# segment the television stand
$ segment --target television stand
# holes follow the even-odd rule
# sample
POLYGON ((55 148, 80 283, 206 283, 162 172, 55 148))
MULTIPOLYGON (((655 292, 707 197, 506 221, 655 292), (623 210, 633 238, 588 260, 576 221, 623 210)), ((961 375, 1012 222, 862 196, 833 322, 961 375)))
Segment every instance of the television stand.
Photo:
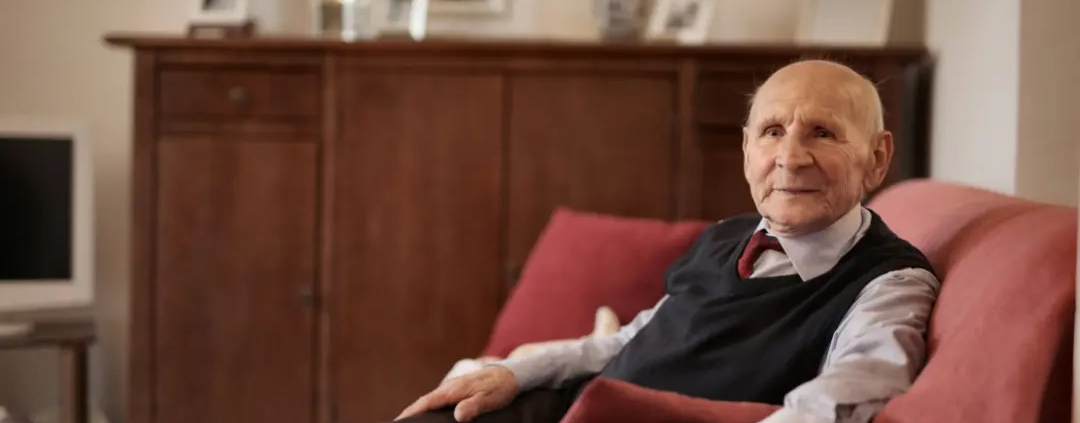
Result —
MULTIPOLYGON (((0 336, 0 350, 13 349, 26 349, 46 347, 54 347, 60 350, 59 358, 60 384, 61 391, 60 423, 89 423, 88 374, 88 348, 96 339, 94 323, 88 319, 84 320, 42 321, 19 327, 24 333, 0 336)), ((2 322, 0 326, 4 326, 4 331, 11 327, 9 322, 2 322)))
POLYGON ((33 330, 33 323, 29 322, 0 322, 0 339, 4 338, 25 336, 25 335, 33 330))

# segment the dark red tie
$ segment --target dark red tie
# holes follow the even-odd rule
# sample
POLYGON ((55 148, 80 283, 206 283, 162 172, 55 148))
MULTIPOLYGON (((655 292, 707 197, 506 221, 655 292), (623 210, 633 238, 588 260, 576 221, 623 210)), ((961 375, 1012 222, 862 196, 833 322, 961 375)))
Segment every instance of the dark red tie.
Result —
POLYGON ((738 262, 738 269, 740 277, 745 279, 750 277, 753 271, 753 266, 756 261, 764 251, 769 250, 784 251, 781 245, 777 239, 771 236, 767 235, 764 229, 756 232, 751 238, 738 262))

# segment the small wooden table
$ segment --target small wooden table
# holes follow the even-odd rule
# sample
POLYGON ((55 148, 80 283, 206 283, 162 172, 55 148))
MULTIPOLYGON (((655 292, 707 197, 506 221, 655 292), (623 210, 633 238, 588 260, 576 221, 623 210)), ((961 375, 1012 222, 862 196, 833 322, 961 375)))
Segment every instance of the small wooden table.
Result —
POLYGON ((0 337, 0 350, 46 347, 55 347, 60 349, 61 418, 60 423, 89 423, 90 419, 88 403, 88 348, 96 339, 95 327, 92 321, 81 320, 79 321, 61 321, 36 323, 32 331, 23 335, 11 337, 0 337))

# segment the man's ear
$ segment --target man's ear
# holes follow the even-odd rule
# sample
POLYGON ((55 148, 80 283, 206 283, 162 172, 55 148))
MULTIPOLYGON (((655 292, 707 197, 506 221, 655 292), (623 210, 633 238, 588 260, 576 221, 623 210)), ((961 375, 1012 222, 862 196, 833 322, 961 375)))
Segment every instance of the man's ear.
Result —
POLYGON ((870 163, 864 181, 864 192, 868 193, 878 188, 884 180, 888 172, 894 152, 894 143, 892 134, 888 131, 884 131, 876 135, 877 136, 871 142, 870 163))
POLYGON ((749 135, 747 127, 743 125, 742 129, 743 137, 742 145, 742 149, 744 160, 743 159, 744 169, 744 173, 748 171, 747 167, 748 161, 747 152, 747 148, 749 140, 749 135))
POLYGON ((744 155, 744 159, 745 159, 749 138, 748 128, 744 125, 742 128, 742 151, 744 155))

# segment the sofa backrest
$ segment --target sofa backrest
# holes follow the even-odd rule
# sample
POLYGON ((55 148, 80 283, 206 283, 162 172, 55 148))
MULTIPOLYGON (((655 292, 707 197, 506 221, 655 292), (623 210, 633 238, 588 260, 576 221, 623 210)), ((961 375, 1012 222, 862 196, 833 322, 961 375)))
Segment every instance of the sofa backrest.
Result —
POLYGON ((1072 338, 1075 303, 1077 222, 1077 209, 1035 203, 969 187, 933 181, 921 180, 898 184, 880 194, 869 204, 897 234, 913 243, 929 257, 943 282, 928 330, 928 363, 910 391, 888 403, 875 422, 917 422, 922 423, 968 421, 1021 423, 1067 421, 1070 409, 1072 338))

